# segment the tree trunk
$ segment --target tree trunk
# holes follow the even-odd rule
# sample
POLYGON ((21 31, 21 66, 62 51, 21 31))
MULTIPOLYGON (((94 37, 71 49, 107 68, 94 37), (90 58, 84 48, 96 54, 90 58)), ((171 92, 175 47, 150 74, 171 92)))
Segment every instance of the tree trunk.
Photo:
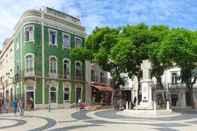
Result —
POLYGON ((115 110, 119 110, 119 101, 120 97, 119 99, 120 94, 120 90, 119 85, 116 85, 116 82, 113 81, 112 86, 113 84, 113 88, 114 90, 112 95, 114 96, 112 96, 113 100, 113 105, 115 110))
POLYGON ((157 81, 157 85, 160 89, 164 89, 164 85, 163 87, 161 76, 157 76, 159 77, 156 77, 157 81))

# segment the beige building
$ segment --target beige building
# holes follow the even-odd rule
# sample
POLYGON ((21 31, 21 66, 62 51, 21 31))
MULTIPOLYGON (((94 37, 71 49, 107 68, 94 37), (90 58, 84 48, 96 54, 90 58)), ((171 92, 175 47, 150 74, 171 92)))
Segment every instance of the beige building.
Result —
POLYGON ((103 104, 110 105, 112 101, 112 94, 113 90, 111 86, 110 85, 109 73, 103 70, 99 65, 92 63, 88 61, 86 61, 86 80, 87 84, 86 91, 86 102, 88 103, 103 104))
POLYGON ((14 82, 13 84, 14 76, 14 55, 13 46, 12 42, 13 42, 12 38, 5 40, 5 43, 4 41, 2 52, 0 54, 0 93, 1 99, 3 96, 9 100, 12 100, 14 95, 14 82))

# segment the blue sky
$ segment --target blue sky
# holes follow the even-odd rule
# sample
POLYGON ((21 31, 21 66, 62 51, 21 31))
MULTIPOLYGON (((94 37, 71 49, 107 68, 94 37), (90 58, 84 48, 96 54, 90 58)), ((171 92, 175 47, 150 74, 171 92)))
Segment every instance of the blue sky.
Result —
POLYGON ((19 18, 25 10, 34 8, 38 9, 43 6, 48 6, 64 12, 72 15, 80 17, 82 24, 86 27, 86 31, 89 35, 95 26, 111 26, 115 27, 123 25, 130 24, 144 23, 149 25, 158 24, 163 24, 167 25, 171 27, 182 27, 190 29, 195 30, 197 29, 197 0, 1 0, 0 3, 0 48, 5 38, 10 37, 14 27, 19 18))

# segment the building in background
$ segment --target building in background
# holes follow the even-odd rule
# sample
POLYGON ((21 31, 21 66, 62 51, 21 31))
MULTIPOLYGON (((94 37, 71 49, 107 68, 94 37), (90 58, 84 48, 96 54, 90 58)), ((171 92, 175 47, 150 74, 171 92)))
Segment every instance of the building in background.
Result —
MULTIPOLYGON (((169 101, 169 107, 172 109, 184 109, 191 108, 191 100, 190 102, 191 97, 188 89, 184 83, 182 83, 180 75, 181 75, 181 70, 179 67, 175 66, 165 70, 161 78, 162 78, 162 83, 164 87, 163 89, 157 86, 156 84, 156 80, 153 76, 152 81, 152 86, 153 92, 152 90, 153 101, 157 102, 156 103, 156 108, 159 109, 166 109, 167 107, 167 101, 169 101)), ((134 76, 134 78, 131 83, 132 83, 132 101, 134 104, 134 100, 135 96, 137 99, 139 95, 141 95, 141 91, 139 92, 140 94, 138 94, 137 90, 138 90, 138 83, 136 78, 134 76)), ((193 96, 195 105, 197 108, 197 83, 195 83, 193 87, 193 96)), ((137 100, 139 105, 141 100, 137 100)), ((196 72, 197 72, 197 71, 193 71, 196 72)))
POLYGON ((9 40, 5 42, 3 49, 0 55, 0 62, 1 70, 0 68, 1 86, 2 93, 11 100, 15 97, 23 99, 25 102, 25 106, 27 109, 36 108, 47 108, 50 104, 50 107, 54 108, 67 106, 70 104, 77 103, 80 101, 85 101, 85 61, 74 61, 70 59, 69 50, 71 48, 79 48, 84 46, 85 29, 81 24, 79 19, 59 11, 47 7, 39 10, 28 10, 23 14, 15 27, 15 32, 9 40))
POLYGON ((15 79, 10 76, 14 76, 14 53, 13 40, 11 39, 6 39, 3 44, 3 48, 1 53, 0 56, 0 99, 3 100, 12 101, 14 97, 14 88, 13 81, 15 79))
POLYGON ((88 84, 87 83, 86 94, 86 102, 89 103, 94 104, 111 105, 112 101, 112 95, 113 89, 112 89, 109 77, 109 73, 103 70, 99 65, 92 63, 88 61, 86 61, 86 80, 88 84))

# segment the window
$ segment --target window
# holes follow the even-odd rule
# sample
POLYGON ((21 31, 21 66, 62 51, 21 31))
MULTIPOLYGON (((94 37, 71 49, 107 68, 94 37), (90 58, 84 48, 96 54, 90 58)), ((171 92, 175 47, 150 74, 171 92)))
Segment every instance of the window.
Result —
POLYGON ((51 57, 49 61, 49 72, 53 74, 57 74, 57 61, 56 57, 51 57))
POLYGON ((55 87, 51 87, 50 90, 50 102, 52 103, 56 103, 56 88, 55 87))
POLYGON ((25 69, 26 72, 33 72, 34 68, 33 57, 33 55, 27 55, 25 61, 26 68, 25 69))
POLYGON ((75 37, 75 47, 78 48, 82 47, 82 39, 78 37, 75 37))
POLYGON ((171 75, 171 83, 173 84, 177 84, 178 78, 176 71, 175 73, 174 71, 171 75))
POLYGON ((70 36, 66 34, 63 34, 63 47, 65 48, 69 48, 70 46, 70 36))
POLYGON ((67 102, 69 101, 69 96, 70 92, 69 94, 69 88, 64 88, 64 101, 67 102))
POLYGON ((94 70, 91 70, 91 81, 96 81, 96 75, 94 70))
POLYGON ((104 73, 102 72, 100 72, 100 81, 101 83, 105 83, 105 79, 106 81, 104 73))
POLYGON ((49 44, 52 46, 56 46, 57 44, 57 31, 53 30, 49 30, 49 44))
POLYGON ((82 67, 80 62, 76 62, 75 67, 75 74, 76 72, 75 76, 77 80, 82 80, 82 67))
POLYGON ((69 79, 70 75, 70 62, 68 60, 64 60, 64 77, 65 79, 69 79))
POLYGON ((25 27, 24 32, 24 37, 25 41, 33 41, 34 39, 34 29, 32 25, 29 25, 25 27))

